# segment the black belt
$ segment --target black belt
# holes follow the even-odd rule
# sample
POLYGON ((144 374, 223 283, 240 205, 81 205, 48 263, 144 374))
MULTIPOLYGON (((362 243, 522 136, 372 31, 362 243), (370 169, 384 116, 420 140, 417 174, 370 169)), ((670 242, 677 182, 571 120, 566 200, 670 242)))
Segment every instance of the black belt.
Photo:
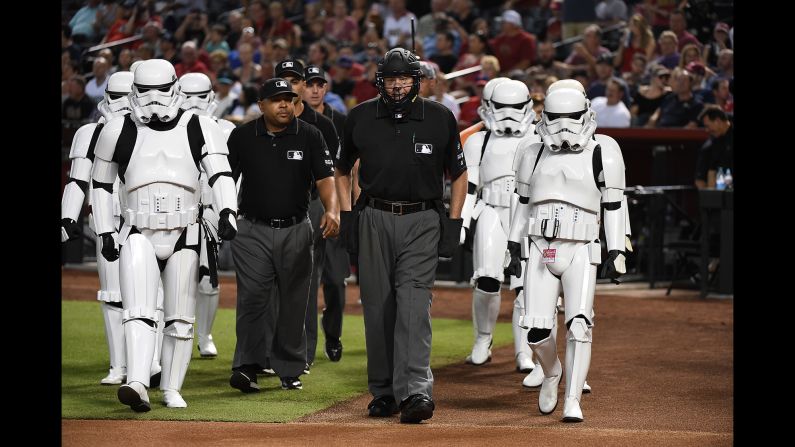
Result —
POLYGON ((243 214, 242 216, 253 223, 261 223, 271 227, 275 229, 281 229, 290 227, 303 221, 306 219, 306 215, 293 216, 291 217, 281 219, 279 218, 262 218, 243 214))
POLYGON ((390 212, 396 215, 403 215, 433 209, 435 209, 435 201, 409 202, 395 202, 383 200, 375 198, 370 198, 368 201, 368 206, 377 209, 390 212))

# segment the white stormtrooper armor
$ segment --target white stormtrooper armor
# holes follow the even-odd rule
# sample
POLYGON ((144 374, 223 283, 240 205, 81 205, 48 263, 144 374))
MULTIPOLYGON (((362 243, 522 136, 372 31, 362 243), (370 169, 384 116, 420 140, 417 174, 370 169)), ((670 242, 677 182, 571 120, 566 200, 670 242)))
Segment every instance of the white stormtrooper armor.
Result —
POLYGON ((492 127, 488 127, 498 136, 509 134, 513 136, 520 137, 524 135, 535 120, 535 114, 532 108, 532 102, 525 84, 519 81, 509 80, 501 83, 496 86, 490 100, 487 114, 490 118, 492 127), (522 89, 518 84, 524 85, 522 89))
POLYGON ((601 247, 598 239, 600 226, 604 220, 609 257, 605 262, 603 273, 615 279, 625 272, 624 261, 626 212, 622 210, 625 184, 624 165, 620 149, 612 138, 601 136, 598 141, 593 136, 587 100, 580 90, 563 87, 548 92, 545 103, 544 117, 537 130, 543 141, 530 146, 518 164, 516 183, 520 201, 511 224, 509 243, 511 258, 508 270, 513 272, 519 265, 519 259, 527 259, 525 274, 525 315, 522 325, 529 328, 528 340, 543 369, 544 377, 539 396, 539 410, 544 414, 552 413, 557 405, 557 387, 562 375, 562 368, 557 356, 554 335, 557 296, 564 295, 564 319, 568 328, 566 356, 566 393, 563 414, 563 421, 582 421, 581 396, 590 362, 593 320, 593 301, 597 267, 601 261, 601 247), (600 209, 604 209, 604 219, 600 219, 600 209))
POLYGON ((196 289, 198 284, 200 235, 198 218, 200 201, 199 164, 209 174, 215 202, 220 210, 219 236, 230 240, 236 232, 236 192, 226 156, 228 152, 221 130, 213 120, 179 110, 182 99, 173 66, 166 60, 153 59, 146 61, 136 68, 131 96, 132 113, 109 121, 99 135, 92 178, 97 233, 102 237, 102 256, 113 259, 119 256, 112 241, 112 202, 110 186, 117 176, 121 179, 122 215, 124 222, 118 236, 120 251, 119 265, 127 355, 127 383, 119 388, 118 399, 136 411, 150 411, 147 389, 150 384, 149 372, 156 343, 156 316, 158 279, 162 277, 165 327, 161 358, 162 376, 160 383, 166 405, 171 408, 187 407, 180 393, 191 355, 196 289))
MULTIPOLYGON (((200 249, 200 274, 201 278, 198 288, 198 297, 196 305, 196 330, 198 334, 198 348, 201 356, 211 358, 217 356, 217 349, 214 343, 211 332, 218 306, 220 290, 217 284, 213 286, 211 281, 210 266, 210 256, 216 262, 214 246, 218 243, 217 231, 218 225, 218 216, 212 205, 212 191, 208 183, 206 174, 202 168, 200 177, 201 189, 202 219, 204 224, 202 228, 203 242, 200 249), (209 255, 207 251, 213 251, 213 255, 209 255)), ((201 73, 189 73, 182 76, 179 80, 182 92, 186 97, 181 106, 182 110, 191 111, 197 115, 211 117, 220 127, 227 140, 235 125, 229 121, 212 116, 212 112, 217 106, 211 80, 205 75, 201 73)))
MULTIPOLYGON (((115 73, 109 78, 104 97, 98 106, 101 116, 98 123, 90 123, 79 128, 73 139, 69 157, 72 161, 69 176, 62 199, 62 221, 67 221, 74 229, 85 199, 85 193, 91 178, 94 156, 94 143, 106 121, 130 112, 128 94, 131 90, 133 74, 125 71, 115 73)), ((126 363, 123 333, 121 319, 122 314, 119 281, 118 262, 110 262, 102 257, 97 242, 97 265, 100 281, 100 289, 97 293, 97 298, 101 303, 110 360, 110 369, 108 375, 101 380, 102 385, 121 384, 126 378, 126 363)), ((113 203, 114 239, 119 226, 120 207, 118 193, 118 180, 113 185, 113 203)), ((82 230, 78 228, 76 234, 68 234, 62 224, 61 242, 80 236, 82 230)), ((88 218, 90 229, 95 230, 93 215, 88 218)), ((93 203, 89 191, 89 204, 93 203)))
POLYGON ((483 89, 481 99, 481 104, 477 109, 477 113, 483 122, 486 129, 493 129, 494 127, 493 117, 488 113, 491 102, 491 98, 496 87, 499 84, 510 79, 506 77, 498 77, 488 81, 483 89))
MULTIPOLYGON (((475 341, 471 354, 465 359, 468 363, 480 365, 490 361, 492 336, 500 306, 500 285, 504 279, 503 266, 509 226, 513 210, 518 200, 515 190, 513 164, 518 145, 540 141, 532 132, 532 116, 526 121, 527 116, 532 115, 532 104, 526 84, 507 79, 495 85, 484 119, 492 120, 490 130, 478 132, 470 136, 465 143, 464 150, 467 162, 469 188, 462 211, 463 223, 460 241, 463 245, 468 237, 473 237, 473 254, 474 272, 471 282, 473 286, 473 322, 475 341), (523 114, 497 114, 504 109, 509 109, 523 114), (477 220, 473 235, 469 234, 471 222, 477 220)), ((533 368, 532 354, 523 340, 522 330, 516 323, 514 328, 517 369, 527 372, 533 368)), ((518 323, 524 308, 520 290, 514 308, 514 322, 518 323)), ((511 290, 522 286, 520 280, 511 277, 511 290)))

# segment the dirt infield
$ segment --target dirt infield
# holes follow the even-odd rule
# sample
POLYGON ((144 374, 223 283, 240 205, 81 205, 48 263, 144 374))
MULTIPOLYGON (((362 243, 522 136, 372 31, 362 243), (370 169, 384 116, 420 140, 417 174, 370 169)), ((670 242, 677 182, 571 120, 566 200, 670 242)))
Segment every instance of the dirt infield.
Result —
MULTIPOLYGON (((434 370, 436 411, 433 418, 420 426, 399 425, 397 417, 384 420, 365 417, 370 395, 360 396, 287 424, 264 424, 62 420, 62 441, 67 446, 117 445, 131 439, 161 445, 229 445, 235 443, 258 445, 365 445, 380 444, 424 445, 437 444, 480 445, 532 444, 537 445, 678 445, 687 446, 730 445, 734 444, 733 305, 731 300, 698 300, 693 293, 675 293, 673 297, 664 297, 664 290, 629 290, 615 293, 611 290, 597 294, 592 364, 588 379, 594 393, 583 396, 584 423, 561 424, 562 399, 554 414, 543 417, 537 410, 538 389, 521 388, 522 374, 513 371, 513 346, 496 349, 492 362, 480 368, 461 363, 434 370)), ((471 318, 471 292, 467 289, 435 289, 432 312, 435 317, 471 318)), ((97 283, 93 273, 64 270, 63 299, 95 299, 97 283)), ((234 307, 234 278, 223 278, 221 302, 224 307, 234 307)), ((347 312, 360 313, 357 287, 349 287, 347 312)), ((509 321, 513 299, 505 292, 500 319, 509 321)), ((564 360, 565 332, 558 333, 559 354, 564 360)))

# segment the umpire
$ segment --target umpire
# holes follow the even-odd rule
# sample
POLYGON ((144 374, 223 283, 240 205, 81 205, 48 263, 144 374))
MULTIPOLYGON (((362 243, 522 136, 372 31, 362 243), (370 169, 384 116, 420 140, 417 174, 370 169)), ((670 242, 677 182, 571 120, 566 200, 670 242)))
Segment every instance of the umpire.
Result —
MULTIPOLYGON (((309 206, 309 218, 316 233, 313 243, 313 266, 310 285, 310 292, 305 324, 307 344, 306 374, 314 362, 317 344, 318 328, 317 295, 322 273, 325 269, 326 250, 329 244, 337 238, 326 240, 319 236, 318 228, 324 209, 317 195, 317 191, 313 189, 312 196, 309 206)), ((331 119, 318 112, 303 99, 305 95, 307 83, 305 66, 299 60, 291 59, 286 59, 276 64, 276 72, 278 77, 282 77, 290 82, 294 92, 299 95, 295 100, 296 113, 300 119, 313 125, 321 131, 333 159, 339 149, 339 134, 331 119)), ((326 350, 328 356, 330 346, 332 349, 330 359, 337 362, 341 354, 341 345, 339 338, 341 334, 337 334, 330 341, 327 337, 326 350)), ((340 309, 340 330, 342 315, 340 309)))
POLYGON ((335 175, 342 212, 342 233, 348 249, 359 253, 360 282, 365 328, 368 365, 368 388, 374 398, 368 406, 370 417, 388 417, 400 411, 402 423, 416 423, 432 417, 435 406, 432 397, 433 376, 430 367, 431 338, 432 334, 430 317, 431 293, 439 257, 449 257, 457 245, 461 224, 460 214, 467 188, 466 165, 455 118, 444 105, 418 97, 420 66, 418 59, 408 50, 396 48, 387 52, 378 65, 375 81, 381 95, 354 107, 346 120, 342 149, 338 157, 335 175), (350 173, 356 159, 360 159, 359 181, 362 191, 352 213, 349 200, 351 184, 350 173), (449 219, 442 205, 444 171, 452 178, 452 194, 449 219))
POLYGON ((312 266, 312 246, 313 230, 307 216, 310 193, 314 181, 325 209, 320 225, 324 237, 336 236, 338 232, 338 208, 333 173, 333 163, 321 133, 314 127, 295 117, 293 98, 297 96, 286 79, 272 77, 260 87, 258 104, 263 116, 233 130, 228 141, 230 163, 235 181, 242 174, 238 229, 239 242, 231 246, 237 277, 238 290, 236 324, 237 339, 230 385, 244 392, 258 392, 257 375, 267 363, 268 347, 270 343, 270 365, 279 376, 283 389, 302 389, 300 376, 305 367, 306 351, 304 321, 309 293, 309 283, 312 266), (268 320, 274 310, 276 324, 272 341, 267 333, 268 320))
MULTIPOLYGON (((313 271, 313 281, 310 296, 309 310, 317 306, 317 280, 323 283, 324 306, 321 323, 325 340, 325 356, 334 363, 341 360, 343 348, 341 338, 346 286, 345 280, 350 274, 350 258, 339 238, 332 238, 320 241, 316 248, 315 258, 319 261, 313 271)), ((323 101, 329 86, 323 68, 315 65, 308 65, 305 69, 304 78, 306 83, 302 93, 305 107, 331 120, 340 142, 334 144, 327 142, 334 158, 342 143, 341 138, 344 130, 345 114, 335 110, 323 101)), ((314 359, 318 335, 317 312, 308 311, 306 318, 307 348, 307 362, 310 366, 314 359)), ((313 201, 310 205, 310 218, 322 212, 321 206, 313 201)))

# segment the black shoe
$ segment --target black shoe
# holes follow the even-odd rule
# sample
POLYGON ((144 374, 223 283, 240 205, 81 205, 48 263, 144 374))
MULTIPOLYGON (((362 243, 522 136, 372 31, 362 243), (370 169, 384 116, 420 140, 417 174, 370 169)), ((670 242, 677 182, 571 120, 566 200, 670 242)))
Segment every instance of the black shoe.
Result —
POLYGON ((424 420, 429 419, 433 416, 433 412, 435 408, 434 402, 427 396, 420 394, 417 394, 410 396, 401 403, 400 408, 401 413, 400 422, 403 423, 418 423, 424 420))
POLYGON ((305 367, 303 370, 303 374, 309 375, 310 373, 310 369, 312 365, 312 363, 307 363, 306 362, 305 367))
POLYGON ((238 389, 244 393, 250 393, 259 392, 260 389, 257 383, 257 379, 256 374, 246 373, 239 371, 234 371, 229 381, 230 385, 234 388, 238 389))
POLYGON ((281 380, 281 385, 282 389, 288 390, 297 389, 302 389, 302 383, 299 378, 295 377, 282 377, 281 380))
POLYGON ((368 404, 369 416, 372 417, 389 417, 399 412, 397 404, 394 397, 388 395, 375 398, 368 404))
POLYGON ((333 362, 337 362, 341 359, 343 348, 342 344, 340 340, 327 340, 325 346, 325 353, 328 359, 333 362))

